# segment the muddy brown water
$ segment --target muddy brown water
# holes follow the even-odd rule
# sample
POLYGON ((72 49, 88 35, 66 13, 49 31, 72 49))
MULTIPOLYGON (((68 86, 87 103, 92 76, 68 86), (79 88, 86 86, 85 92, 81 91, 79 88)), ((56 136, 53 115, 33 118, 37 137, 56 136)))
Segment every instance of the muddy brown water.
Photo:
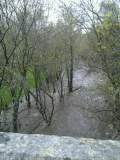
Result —
POLYGON ((82 66, 82 67, 74 72, 74 88, 80 87, 80 89, 70 94, 67 94, 62 102, 58 102, 55 107, 56 107, 53 119, 51 126, 44 126, 44 127, 41 125, 39 117, 40 117, 38 112, 33 107, 29 113, 27 111, 23 114, 19 116, 20 123, 22 124, 22 129, 19 131, 26 133, 30 128, 34 128, 34 127, 37 123, 38 125, 36 128, 32 133, 49 134, 63 136, 84 137, 94 138, 105 139, 110 139, 113 131, 113 127, 110 122, 111 118, 110 113, 106 112, 102 112, 101 110, 104 110, 110 106, 106 103, 106 99, 102 92, 97 86, 105 83, 105 77, 101 74, 103 73, 93 72, 89 72, 89 68, 82 66))

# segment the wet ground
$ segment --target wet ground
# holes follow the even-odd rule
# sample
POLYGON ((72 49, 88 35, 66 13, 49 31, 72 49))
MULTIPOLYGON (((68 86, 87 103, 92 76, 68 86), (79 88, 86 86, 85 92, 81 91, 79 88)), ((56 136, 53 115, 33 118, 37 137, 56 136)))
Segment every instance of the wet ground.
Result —
MULTIPOLYGON (((106 139, 111 139, 111 138, 113 134, 113 126, 111 120, 111 115, 110 111, 107 111, 111 108, 110 107, 108 103, 110 100, 106 98, 106 97, 103 93, 99 88, 98 86, 104 84, 105 82, 106 77, 101 73, 100 72, 92 71, 87 67, 83 64, 82 63, 74 72, 74 89, 79 89, 72 92, 74 93, 69 94, 67 93, 64 99, 64 101, 60 102, 57 99, 55 107, 55 111, 52 123, 49 127, 45 125, 44 124, 41 118, 41 116, 33 103, 31 109, 28 110, 23 104, 20 105, 18 121, 19 127, 19 132, 26 133, 54 134, 62 136, 85 137, 93 138, 106 139)), ((11 111, 9 115, 12 115, 11 111)), ((50 108, 49 104, 48 105, 50 108)))
MULTIPOLYGON (((69 94, 67 93, 64 98, 64 101, 60 102, 57 96, 56 95, 57 100, 55 106, 55 110, 52 123, 49 127, 44 124, 40 114, 36 108, 34 102, 33 103, 31 109, 26 108, 25 106, 25 102, 23 98, 23 102, 20 106, 19 111, 18 122, 19 128, 18 132, 27 133, 31 133, 50 134, 63 136, 84 137, 104 139, 111 139, 114 133, 113 128, 112 122, 111 120, 112 114, 109 110, 110 110, 110 105, 107 103, 111 100, 107 98, 99 88, 98 86, 105 83, 106 78, 102 73, 90 70, 90 69, 83 64, 81 64, 74 72, 74 89, 78 89, 73 92, 74 93, 69 94)), ((12 119, 11 115, 13 115, 12 111, 10 110, 7 117, 9 117, 6 124, 12 124, 12 119)), ((49 102, 48 103, 48 107, 50 107, 49 102)), ((66 80, 65 83, 66 85, 66 80)))
POLYGON ((107 102, 107 100, 103 94, 101 90, 99 90, 97 86, 100 84, 104 84, 105 80, 105 77, 101 74, 103 73, 91 72, 88 67, 82 66, 81 68, 74 72, 74 88, 76 88, 81 87, 77 90, 71 94, 66 95, 63 102, 57 104, 52 124, 50 127, 46 127, 42 129, 39 126, 33 133, 55 134, 62 136, 85 137, 107 139, 111 138, 112 131, 113 127, 110 122, 111 118, 110 116, 110 112, 104 112, 101 110, 107 110, 109 106, 106 102, 107 102))

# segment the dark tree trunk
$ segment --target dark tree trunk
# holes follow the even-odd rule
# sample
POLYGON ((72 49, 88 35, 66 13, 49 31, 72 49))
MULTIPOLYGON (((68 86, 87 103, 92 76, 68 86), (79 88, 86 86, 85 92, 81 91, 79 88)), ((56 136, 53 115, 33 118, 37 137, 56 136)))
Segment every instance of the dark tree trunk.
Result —
POLYGON ((120 112, 120 96, 118 92, 115 96, 115 110, 116 112, 120 112))
POLYGON ((70 46, 70 74, 69 79, 70 77, 69 82, 69 92, 72 92, 73 90, 73 49, 71 44, 70 46))
POLYGON ((13 112, 13 132, 15 132, 15 134, 18 130, 18 114, 19 102, 18 101, 14 103, 13 112))

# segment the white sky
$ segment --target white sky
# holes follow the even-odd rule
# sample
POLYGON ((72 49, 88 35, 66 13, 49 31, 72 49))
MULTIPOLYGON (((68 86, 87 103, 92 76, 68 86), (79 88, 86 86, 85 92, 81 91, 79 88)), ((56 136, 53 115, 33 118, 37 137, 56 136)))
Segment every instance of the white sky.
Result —
MULTIPOLYGON (((50 5, 51 6, 49 7, 53 9, 50 9, 50 14, 49 12, 50 15, 49 20, 50 21, 54 23, 56 22, 59 16, 59 9, 60 1, 65 2, 63 3, 68 4, 72 1, 73 2, 77 2, 78 4, 80 0, 49 0, 50 5)), ((96 8, 97 7, 98 9, 99 4, 102 0, 92 0, 96 8)), ((105 1, 107 0, 104 0, 105 1)))

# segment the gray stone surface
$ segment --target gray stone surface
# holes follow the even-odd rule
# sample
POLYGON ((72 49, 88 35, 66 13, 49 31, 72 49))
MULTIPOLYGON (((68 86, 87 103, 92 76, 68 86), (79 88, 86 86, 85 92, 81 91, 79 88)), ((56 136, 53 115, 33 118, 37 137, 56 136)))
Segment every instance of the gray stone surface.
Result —
POLYGON ((81 138, 63 137, 54 136, 38 135, 15 134, 13 133, 0 133, 0 160, 120 160, 120 141, 104 140, 98 140, 81 138))

